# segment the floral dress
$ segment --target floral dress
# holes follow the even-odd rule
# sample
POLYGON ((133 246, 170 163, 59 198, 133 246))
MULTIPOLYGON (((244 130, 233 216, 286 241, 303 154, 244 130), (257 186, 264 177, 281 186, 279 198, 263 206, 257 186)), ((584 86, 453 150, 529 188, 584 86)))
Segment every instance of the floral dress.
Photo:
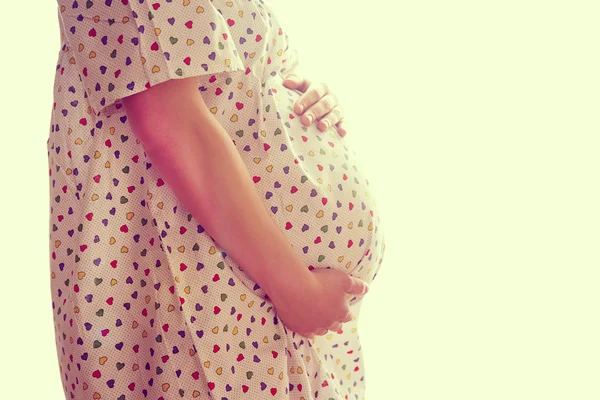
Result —
MULTIPOLYGON (((305 128, 292 106, 302 93, 282 87, 283 75, 298 63, 298 55, 268 3, 262 0, 57 0, 61 42, 56 70, 50 132, 47 142, 50 198, 49 210, 51 297, 60 374, 66 398, 79 400, 262 399, 365 399, 365 371, 356 318, 338 330, 310 340, 287 329, 278 319, 275 308, 260 287, 243 271, 243 260, 233 260, 178 200, 132 132, 121 99, 168 80, 194 76, 206 104, 231 137, 267 209, 308 268, 336 268, 372 283, 382 262, 385 246, 379 212, 355 153, 333 127, 322 133, 315 124, 305 128)), ((357 318, 362 303, 357 301, 351 308, 357 318)))

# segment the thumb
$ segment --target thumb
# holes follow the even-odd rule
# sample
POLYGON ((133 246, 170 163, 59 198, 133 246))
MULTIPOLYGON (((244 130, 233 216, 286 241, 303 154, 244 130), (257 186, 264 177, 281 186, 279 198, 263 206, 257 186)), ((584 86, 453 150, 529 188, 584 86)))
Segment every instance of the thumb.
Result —
POLYGON ((296 75, 292 74, 290 74, 283 80, 286 81, 294 83, 292 84, 298 84, 302 82, 301 78, 296 75))
POLYGON ((351 294, 366 294, 368 291, 368 285, 363 281, 355 277, 350 277, 349 283, 347 284, 346 293, 351 294))

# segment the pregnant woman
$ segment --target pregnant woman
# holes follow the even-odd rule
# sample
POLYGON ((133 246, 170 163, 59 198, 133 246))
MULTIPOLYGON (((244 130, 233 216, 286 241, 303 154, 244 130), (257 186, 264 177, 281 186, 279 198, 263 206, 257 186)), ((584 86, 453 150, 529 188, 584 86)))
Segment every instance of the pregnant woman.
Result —
POLYGON ((357 326, 362 297, 380 269, 385 249, 382 223, 367 181, 334 116, 317 115, 332 107, 318 85, 296 85, 283 79, 298 65, 297 54, 268 4, 261 0, 57 0, 61 42, 56 71, 51 126, 47 143, 50 186, 50 259, 53 314, 60 373, 66 398, 79 400, 262 399, 365 399, 364 361, 357 326))

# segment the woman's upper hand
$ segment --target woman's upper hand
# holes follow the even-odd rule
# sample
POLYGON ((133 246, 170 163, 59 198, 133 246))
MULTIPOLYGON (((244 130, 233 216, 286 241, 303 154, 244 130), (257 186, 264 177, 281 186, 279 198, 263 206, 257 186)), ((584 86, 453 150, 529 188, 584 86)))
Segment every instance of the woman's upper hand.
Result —
POLYGON ((279 295, 278 302, 275 306, 278 317, 287 328, 303 336, 311 338, 315 335, 325 335, 329 330, 336 331, 341 327, 341 323, 351 321, 354 317, 349 308, 348 295, 362 295, 368 291, 368 285, 363 281, 337 269, 328 269, 320 268, 311 271, 314 276, 314 284, 304 289, 301 296, 289 296, 285 298, 279 295))
POLYGON ((310 80, 301 78, 294 73, 290 73, 284 78, 283 85, 288 88, 298 90, 303 93, 294 105, 295 112, 301 116, 302 123, 306 126, 310 126, 314 121, 318 121, 318 127, 322 132, 335 125, 338 132, 343 138, 347 133, 344 126, 344 112, 335 94, 330 93, 328 86, 324 83, 317 83, 313 84, 310 80))

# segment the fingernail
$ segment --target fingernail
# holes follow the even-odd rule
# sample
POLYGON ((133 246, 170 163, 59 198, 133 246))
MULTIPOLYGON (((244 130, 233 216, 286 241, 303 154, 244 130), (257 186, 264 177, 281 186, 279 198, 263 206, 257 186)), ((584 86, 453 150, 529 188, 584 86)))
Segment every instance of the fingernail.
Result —
POLYGON ((299 113, 302 113, 304 109, 303 105, 299 105, 299 113))
POLYGON ((312 115, 308 114, 310 115, 307 115, 307 120, 308 118, 309 123, 312 123, 312 119, 313 119, 312 115))
POLYGON ((324 129, 326 129, 330 126, 329 125, 328 121, 324 121, 324 129))

